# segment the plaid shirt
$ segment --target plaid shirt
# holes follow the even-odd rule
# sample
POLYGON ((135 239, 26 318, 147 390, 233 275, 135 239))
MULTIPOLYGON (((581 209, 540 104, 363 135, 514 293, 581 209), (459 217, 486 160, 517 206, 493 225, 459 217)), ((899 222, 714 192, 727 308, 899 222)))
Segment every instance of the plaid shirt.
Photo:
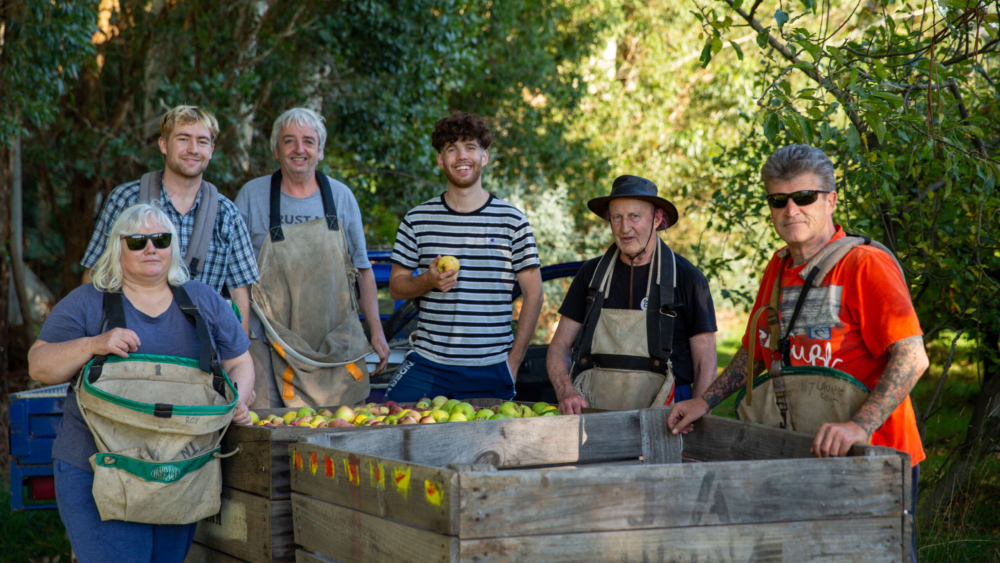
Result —
MULTIPOLYGON (((257 281, 260 277, 248 232, 235 204, 219 193, 219 205, 212 237, 204 264, 194 279, 210 286, 219 293, 225 284, 231 289, 242 287, 257 281)), ((126 208, 139 202, 140 180, 117 186, 108 197, 102 209, 81 265, 92 270, 105 249, 110 229, 120 213, 126 208)), ((186 215, 181 215, 173 205, 163 188, 161 188, 159 204, 178 230, 181 255, 185 255, 191 238, 201 198, 200 192, 191 208, 186 215)))

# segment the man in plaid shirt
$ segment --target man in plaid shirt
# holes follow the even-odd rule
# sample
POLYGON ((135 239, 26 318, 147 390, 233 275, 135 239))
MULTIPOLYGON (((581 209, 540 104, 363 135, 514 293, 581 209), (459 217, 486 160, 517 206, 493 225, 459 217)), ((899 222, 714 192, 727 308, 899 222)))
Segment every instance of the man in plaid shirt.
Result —
MULTIPOLYGON (((202 176, 210 162, 219 125, 211 113, 191 106, 178 106, 165 114, 160 122, 159 146, 166 160, 158 202, 177 228, 182 256, 186 254, 201 201, 202 176)), ((193 279, 205 283, 220 293, 226 285, 241 314, 243 328, 249 335, 249 286, 260 278, 248 231, 234 203, 219 193, 218 210, 205 262, 193 279)), ((86 268, 83 281, 89 284, 90 272, 105 249, 108 231, 122 210, 139 202, 140 181, 136 180, 116 187, 108 197, 103 207, 81 264, 86 268)))

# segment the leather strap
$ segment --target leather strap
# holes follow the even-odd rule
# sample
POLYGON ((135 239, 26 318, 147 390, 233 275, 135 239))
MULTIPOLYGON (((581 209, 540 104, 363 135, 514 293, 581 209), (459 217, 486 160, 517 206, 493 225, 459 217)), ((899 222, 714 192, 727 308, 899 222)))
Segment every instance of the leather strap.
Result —
MULTIPOLYGON (((269 235, 272 242, 279 242, 285 240, 281 224, 281 215, 280 211, 282 175, 280 169, 271 175, 270 200, 269 235)), ((336 206, 332 194, 332 190, 327 176, 317 171, 315 175, 324 207, 324 217, 330 230, 339 230, 339 221, 336 206)))
POLYGON ((192 301, 183 287, 170 285, 170 287, 181 310, 195 326, 198 334, 200 349, 199 366, 202 371, 213 375, 213 387, 220 395, 225 396, 225 382, 218 353, 213 345, 207 323, 197 307, 192 301))

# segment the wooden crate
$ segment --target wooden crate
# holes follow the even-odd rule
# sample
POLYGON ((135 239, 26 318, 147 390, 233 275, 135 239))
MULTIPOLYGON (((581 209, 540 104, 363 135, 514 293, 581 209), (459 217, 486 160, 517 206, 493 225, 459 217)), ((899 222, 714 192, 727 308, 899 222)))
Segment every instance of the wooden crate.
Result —
MULTIPOLYGON (((287 563, 295 560, 291 515, 291 493, 289 467, 289 445, 300 438, 328 433, 354 433, 364 430, 374 431, 396 428, 391 426, 312 429, 296 427, 254 427, 233 425, 227 431, 222 443, 222 452, 227 453, 239 449, 238 453, 222 460, 223 499, 220 513, 199 523, 195 538, 202 547, 251 563, 287 563)), ((504 402, 496 399, 469 399, 473 405, 485 407, 495 406, 504 402)), ((262 418, 272 413, 281 415, 291 408, 254 410, 262 418)), ((480 424, 480 422, 468 422, 463 424, 480 424)))
POLYGON ((388 432, 316 435, 292 445, 291 500, 298 561, 391 562, 752 561, 910 561, 910 463, 907 455, 888 448, 855 446, 847 458, 815 459, 809 452, 812 436, 708 416, 682 439, 665 433, 666 408, 569 416, 497 421, 493 424, 398 427, 388 432))

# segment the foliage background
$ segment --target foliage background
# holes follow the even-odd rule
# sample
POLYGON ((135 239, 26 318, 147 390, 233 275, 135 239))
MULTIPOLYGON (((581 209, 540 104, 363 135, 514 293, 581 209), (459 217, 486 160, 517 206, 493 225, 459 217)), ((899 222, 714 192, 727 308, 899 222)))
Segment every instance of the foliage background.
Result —
MULTIPOLYGON (((22 144, 26 265, 59 296, 79 284, 81 258, 103 196, 117 185, 163 163, 155 144, 159 114, 178 103, 198 104, 215 112, 223 128, 207 176, 232 198, 244 182, 274 169, 267 142, 273 117, 295 104, 313 107, 325 114, 330 135, 322 167, 352 187, 364 212, 370 247, 389 247, 404 211, 444 189, 428 139, 435 120, 452 110, 475 111, 492 119, 496 136, 486 180, 488 188, 527 211, 545 264, 592 257, 608 241, 605 229, 586 211, 585 200, 608 190, 612 178, 625 172, 649 177, 681 208, 682 220, 665 238, 706 273, 729 329, 721 349, 730 349, 744 324, 763 264, 780 245, 769 225, 757 173, 772 149, 794 141, 824 149, 838 167, 839 223, 888 244, 903 263, 933 364, 912 395, 930 456, 922 475, 922 556, 931 560, 1000 560, 1000 518, 986 508, 1000 499, 997 469, 1000 434, 1000 317, 995 313, 1000 286, 998 163, 1000 116, 997 2, 970 0, 685 0, 551 0, 366 2, 125 0, 0 0, 0 213, 9 215, 15 138, 22 144)), ((26 385, 24 351, 32 335, 8 324, 7 302, 0 303, 0 358, 0 380, 26 385)), ((0 296, 9 292, 9 266, 0 261, 0 296)), ((10 224, 0 221, 0 237, 10 249, 10 224)))

